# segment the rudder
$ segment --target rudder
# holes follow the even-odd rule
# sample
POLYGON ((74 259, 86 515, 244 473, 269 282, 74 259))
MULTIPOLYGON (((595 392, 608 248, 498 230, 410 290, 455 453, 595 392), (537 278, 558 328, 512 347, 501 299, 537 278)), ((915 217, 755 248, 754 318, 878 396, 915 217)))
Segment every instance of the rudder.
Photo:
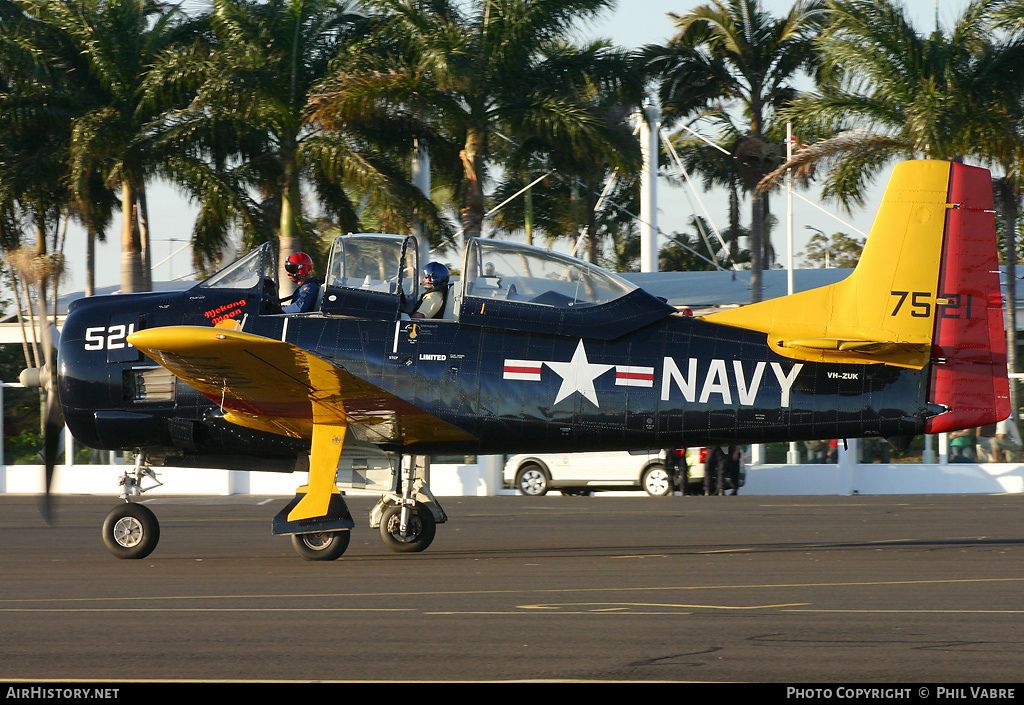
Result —
POLYGON ((946 228, 938 286, 939 298, 946 301, 937 307, 928 400, 948 408, 946 412, 927 420, 925 432, 935 433, 985 425, 1007 418, 1010 413, 1005 332, 996 245, 992 189, 988 170, 953 163, 950 179, 946 228))

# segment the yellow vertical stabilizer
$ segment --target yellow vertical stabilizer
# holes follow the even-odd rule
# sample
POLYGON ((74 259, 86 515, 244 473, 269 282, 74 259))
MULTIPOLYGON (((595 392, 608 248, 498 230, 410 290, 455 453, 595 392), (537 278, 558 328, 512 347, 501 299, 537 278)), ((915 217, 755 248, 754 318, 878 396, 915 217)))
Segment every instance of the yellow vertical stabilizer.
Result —
POLYGON ((705 316, 703 320, 767 333, 769 346, 779 354, 796 359, 819 362, 884 363, 920 369, 929 362, 937 304, 946 303, 937 297, 948 197, 950 163, 934 161, 910 161, 895 166, 858 265, 850 276, 836 284, 705 316))

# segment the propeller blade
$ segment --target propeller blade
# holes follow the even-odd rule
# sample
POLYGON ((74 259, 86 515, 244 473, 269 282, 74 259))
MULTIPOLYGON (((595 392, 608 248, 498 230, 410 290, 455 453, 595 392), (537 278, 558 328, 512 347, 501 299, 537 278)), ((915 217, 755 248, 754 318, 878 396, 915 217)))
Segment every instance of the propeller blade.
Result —
POLYGON ((58 355, 59 333, 55 325, 45 320, 45 308, 41 314, 37 312, 40 328, 40 335, 45 363, 38 371, 25 371, 37 374, 37 383, 46 393, 45 417, 43 421, 43 447, 40 453, 45 469, 45 489, 41 505, 41 513, 46 523, 52 523, 54 516, 54 508, 52 488, 55 467, 63 450, 62 437, 64 426, 64 420, 58 394, 57 359, 58 355))
POLYGON ((40 512, 48 523, 52 523, 54 510, 52 486, 55 467, 62 451, 61 435, 64 428, 64 419, 56 388, 56 375, 55 370, 51 375, 51 383, 47 391, 46 410, 46 415, 43 428, 43 448, 41 453, 45 469, 45 491, 40 512))

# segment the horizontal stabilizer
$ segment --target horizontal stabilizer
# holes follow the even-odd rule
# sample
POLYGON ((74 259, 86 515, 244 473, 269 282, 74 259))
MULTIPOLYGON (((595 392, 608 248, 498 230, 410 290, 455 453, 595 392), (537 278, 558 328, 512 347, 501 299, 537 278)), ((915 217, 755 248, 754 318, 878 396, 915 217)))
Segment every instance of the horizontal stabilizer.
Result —
POLYGON ((853 353, 880 358, 927 354, 930 346, 889 341, 823 339, 801 339, 797 340, 785 340, 777 341, 778 347, 794 350, 799 349, 810 352, 815 351, 833 351, 845 353, 853 353))

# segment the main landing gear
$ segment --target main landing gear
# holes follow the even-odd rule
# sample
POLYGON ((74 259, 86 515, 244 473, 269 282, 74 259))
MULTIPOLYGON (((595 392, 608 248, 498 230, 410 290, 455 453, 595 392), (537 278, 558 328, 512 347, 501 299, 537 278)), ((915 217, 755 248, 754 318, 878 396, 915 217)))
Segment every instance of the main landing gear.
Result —
MULTIPOLYGON (((390 466, 388 488, 370 512, 370 527, 378 529, 385 546, 396 552, 421 552, 432 543, 436 533, 436 525, 448 521, 445 513, 429 490, 429 456, 397 456, 390 466)), ((301 491, 291 503, 282 510, 274 520, 274 534, 290 534, 294 549, 302 558, 312 561, 330 561, 341 557, 349 545, 351 529, 354 525, 342 495, 336 491, 337 476, 328 478, 335 483, 326 515, 304 519, 294 519, 289 516, 307 494, 301 491)))
POLYGON ((384 494, 370 513, 370 528, 378 528, 385 546, 396 552, 420 552, 429 547, 435 537, 436 525, 447 521, 447 516, 429 489, 429 456, 399 456, 392 470, 390 491, 384 494))
MULTIPOLYGON (((369 526, 379 530, 384 545, 396 552, 420 552, 429 547, 436 536, 436 525, 447 522, 447 516, 429 489, 429 456, 399 456, 391 466, 388 489, 370 512, 369 526)), ((155 514, 147 507, 134 500, 145 492, 162 486, 144 454, 139 453, 133 469, 125 472, 120 480, 123 502, 109 512, 103 523, 102 534, 104 544, 115 557, 122 559, 141 559, 150 555, 160 540, 160 526, 155 514), (147 478, 152 484, 143 485, 147 478)), ((354 524, 342 494, 333 486, 324 514, 310 518, 289 519, 289 514, 306 496, 309 487, 301 488, 297 496, 274 518, 273 533, 290 535, 293 548, 304 559, 312 561, 331 561, 340 558, 348 548, 354 524)))
POLYGON ((147 506, 132 501, 135 497, 162 484, 156 478, 156 474, 147 464, 143 454, 139 454, 133 470, 124 473, 119 483, 123 488, 120 497, 126 501, 110 511, 103 522, 102 533, 104 544, 115 557, 123 559, 141 559, 149 555, 156 547, 160 537, 160 527, 155 515, 147 506), (143 488, 143 481, 146 477, 156 484, 143 488))

